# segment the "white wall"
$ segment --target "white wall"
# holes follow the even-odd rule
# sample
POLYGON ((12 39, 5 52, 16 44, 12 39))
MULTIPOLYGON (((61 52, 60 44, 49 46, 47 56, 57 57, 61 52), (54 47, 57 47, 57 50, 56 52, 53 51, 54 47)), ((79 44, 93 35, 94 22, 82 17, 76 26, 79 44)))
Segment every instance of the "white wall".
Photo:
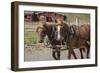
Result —
MULTIPOLYGON (((10 37, 11 33, 11 16, 10 7, 11 9, 10 3, 15 0, 0 0, 0 73, 14 73, 14 72, 10 70, 10 62, 11 56, 10 58, 11 50, 11 37, 10 39, 11 35, 10 37)), ((52 73, 50 72, 54 73, 58 73, 56 72, 63 73, 99 73, 100 71, 100 58, 98 58, 99 60, 99 66, 97 67, 79 68, 67 69, 60 69, 50 70, 46 70, 34 71, 34 73, 42 73, 40 72, 47 73, 52 73)), ((29 0, 31 1, 38 2, 53 3, 69 4, 73 4, 86 5, 95 5, 93 6, 98 5, 99 7, 99 11, 98 9, 99 12, 97 13, 100 13, 100 5, 99 5, 100 1, 98 0, 29 0)), ((33 71, 26 71, 26 73, 33 73, 33 71)), ((100 52, 100 47, 99 45, 98 52, 100 52)), ((98 19, 100 19, 100 14, 97 15, 99 16, 98 19)), ((28 0, 20 0, 23 1, 30 1, 28 0)), ((100 33, 99 33, 98 37, 100 37, 100 33)), ((98 53, 98 56, 100 56, 100 53, 98 53)), ((98 29, 100 26, 100 25, 98 25, 98 29)), ((97 24, 100 24, 100 20, 99 23, 97 24)), ((100 31, 100 29, 98 30, 100 31)), ((99 40, 100 40, 100 39, 97 39, 99 40)), ((23 71, 22 73, 24 73, 23 71)))

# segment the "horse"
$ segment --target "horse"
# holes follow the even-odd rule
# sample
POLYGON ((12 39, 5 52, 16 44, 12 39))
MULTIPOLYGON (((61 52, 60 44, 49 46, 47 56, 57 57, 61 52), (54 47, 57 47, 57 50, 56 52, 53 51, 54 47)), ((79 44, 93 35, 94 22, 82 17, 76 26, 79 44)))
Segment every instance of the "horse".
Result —
POLYGON ((45 24, 42 25, 43 24, 39 24, 41 25, 43 26, 38 26, 36 32, 38 32, 40 38, 39 42, 42 43, 44 41, 44 37, 47 36, 48 36, 49 42, 50 43, 52 47, 51 46, 52 50, 52 55, 55 60, 59 60, 60 58, 60 50, 61 46, 58 45, 64 44, 64 38, 61 39, 63 40, 57 40, 55 36, 56 35, 57 35, 56 29, 57 29, 55 25, 53 24, 49 25, 45 24))
POLYGON ((71 58, 71 54, 73 54, 74 58, 77 59, 76 55, 75 54, 73 49, 78 48, 79 48, 81 55, 81 59, 83 59, 83 55, 82 50, 86 51, 85 50, 86 47, 87 51, 87 58, 89 58, 90 44, 90 25, 88 24, 83 24, 79 26, 73 25, 64 24, 61 20, 57 19, 56 23, 57 21, 57 27, 56 25, 57 31, 58 33, 56 37, 58 39, 56 40, 61 40, 62 37, 65 36, 67 36, 63 38, 66 40, 67 48, 69 48, 69 53, 68 58, 70 59, 71 58), (63 36, 61 34, 62 32, 60 31, 64 30, 64 29, 61 29, 61 26, 64 26, 65 27, 64 36, 63 34, 63 36))

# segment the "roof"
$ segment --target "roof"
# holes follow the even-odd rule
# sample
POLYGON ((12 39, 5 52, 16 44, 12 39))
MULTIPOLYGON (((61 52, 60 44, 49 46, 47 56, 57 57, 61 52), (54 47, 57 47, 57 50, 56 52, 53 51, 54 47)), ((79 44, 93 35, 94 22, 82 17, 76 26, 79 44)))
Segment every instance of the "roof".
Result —
POLYGON ((28 14, 33 14, 35 12, 31 11, 26 11, 23 13, 28 14))

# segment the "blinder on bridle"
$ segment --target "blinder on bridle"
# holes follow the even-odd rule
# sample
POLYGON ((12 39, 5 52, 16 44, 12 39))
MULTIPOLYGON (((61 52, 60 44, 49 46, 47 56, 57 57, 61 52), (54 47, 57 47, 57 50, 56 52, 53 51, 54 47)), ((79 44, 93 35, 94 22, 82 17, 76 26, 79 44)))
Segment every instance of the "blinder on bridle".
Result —
POLYGON ((43 26, 45 25, 41 26, 38 26, 37 31, 38 32, 40 31, 38 30, 46 31, 46 28, 43 26))

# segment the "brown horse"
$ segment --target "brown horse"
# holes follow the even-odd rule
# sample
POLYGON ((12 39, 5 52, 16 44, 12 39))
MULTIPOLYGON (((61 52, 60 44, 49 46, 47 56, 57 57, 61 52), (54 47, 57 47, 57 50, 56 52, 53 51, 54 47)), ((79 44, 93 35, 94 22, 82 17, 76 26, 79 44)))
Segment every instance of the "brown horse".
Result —
POLYGON ((83 58, 82 50, 85 50, 85 48, 87 48, 87 58, 89 58, 89 50, 90 50, 90 44, 88 42, 90 41, 88 41, 89 39, 85 39, 86 37, 83 38, 83 36, 82 36, 83 34, 81 35, 80 32, 74 34, 73 37, 69 38, 67 45, 68 45, 68 48, 69 48, 69 56, 68 57, 70 60, 71 52, 74 56, 75 57, 75 55, 73 51, 73 49, 79 48, 80 52, 81 52, 81 58, 83 58), (77 35, 78 34, 78 35, 77 35), (82 38, 81 38, 82 37, 82 38))
POLYGON ((82 50, 86 51, 85 50, 86 47, 87 51, 87 58, 89 58, 90 44, 90 28, 89 24, 84 24, 79 26, 73 25, 72 25, 68 27, 73 27, 73 32, 75 33, 71 33, 70 31, 72 30, 70 28, 69 34, 69 40, 66 41, 68 41, 67 45, 70 46, 67 48, 71 48, 69 50, 69 54, 68 58, 70 59, 71 53, 73 54, 76 59, 75 53, 74 55, 73 49, 78 48, 79 48, 81 54, 81 58, 83 58, 82 50))
MULTIPOLYGON (((67 48, 69 48, 69 53, 68 57, 70 60, 71 56, 71 53, 75 58, 76 59, 77 58, 75 54, 73 49, 79 48, 81 54, 81 58, 83 58, 82 50, 86 50, 84 49, 87 48, 87 58, 89 58, 90 44, 90 28, 89 24, 85 24, 78 26, 74 25, 68 26, 67 27, 63 25, 65 27, 66 27, 67 30, 63 33, 65 33, 67 37, 64 39, 68 39, 66 40, 67 48)), ((58 28, 57 31, 59 32, 63 30, 59 28, 62 26, 60 22, 57 23, 60 24, 56 27, 58 28)), ((58 40, 62 40, 60 38, 62 37, 58 32, 57 36, 58 40)), ((66 25, 68 25, 67 23, 66 25)))

